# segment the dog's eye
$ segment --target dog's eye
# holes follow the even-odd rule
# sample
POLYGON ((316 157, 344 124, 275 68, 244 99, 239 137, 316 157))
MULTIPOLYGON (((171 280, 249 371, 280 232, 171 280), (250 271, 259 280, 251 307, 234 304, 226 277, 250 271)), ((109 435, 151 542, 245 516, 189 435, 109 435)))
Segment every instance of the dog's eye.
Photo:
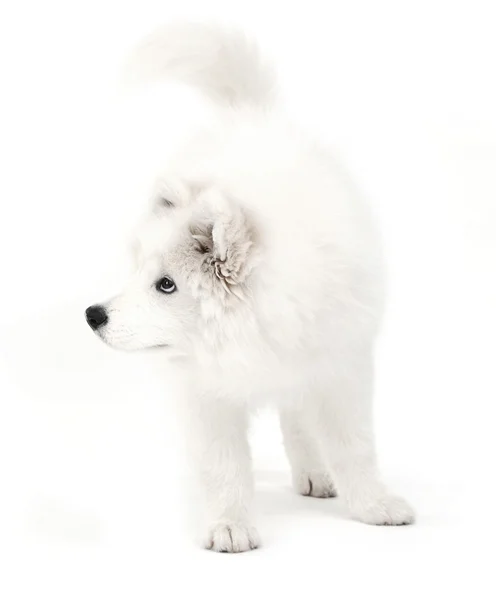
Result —
POLYGON ((174 281, 167 277, 165 277, 157 281, 156 285, 156 289, 161 292, 164 293, 169 294, 173 293, 177 289, 175 284, 174 281))

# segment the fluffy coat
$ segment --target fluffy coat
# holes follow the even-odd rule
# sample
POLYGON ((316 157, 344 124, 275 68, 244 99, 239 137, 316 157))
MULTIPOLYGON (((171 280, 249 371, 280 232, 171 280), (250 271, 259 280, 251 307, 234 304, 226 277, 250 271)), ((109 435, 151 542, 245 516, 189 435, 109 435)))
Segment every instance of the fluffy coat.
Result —
POLYGON ((321 497, 342 496, 354 518, 370 524, 400 525, 413 522, 413 511, 405 501, 389 493, 377 474, 371 416, 373 384, 373 349, 383 309, 383 279, 379 241, 368 208, 326 151, 284 119, 278 108, 272 69, 263 62, 256 47, 239 32, 204 25, 182 25, 161 30, 139 48, 128 70, 133 79, 168 76, 198 88, 217 109, 217 126, 200 134, 179 152, 158 179, 157 196, 135 243, 137 271, 122 294, 101 305, 105 318, 101 324, 89 323, 107 344, 124 350, 157 347, 183 370, 187 396, 188 439, 194 464, 205 493, 207 515, 203 545, 217 551, 237 552, 257 547, 260 540, 250 518, 252 483, 247 431, 250 410, 267 398, 278 404, 284 441, 298 493, 321 497), (168 283, 164 294, 163 277, 168 283))

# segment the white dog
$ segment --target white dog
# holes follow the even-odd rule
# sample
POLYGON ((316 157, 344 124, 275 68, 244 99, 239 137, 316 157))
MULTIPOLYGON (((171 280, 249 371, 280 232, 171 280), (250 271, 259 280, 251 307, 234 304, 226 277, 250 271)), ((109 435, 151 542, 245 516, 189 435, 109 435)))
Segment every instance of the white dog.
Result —
POLYGON ((277 112, 272 71, 260 59, 257 49, 239 33, 209 26, 189 25, 165 29, 140 50, 141 67, 152 75, 164 74, 197 87, 218 107, 218 125, 183 149, 159 180, 157 199, 136 242, 137 272, 121 295, 86 310, 88 324, 111 347, 127 350, 161 347, 165 356, 173 357, 186 375, 190 446, 206 498, 208 521, 204 546, 217 551, 238 552, 256 548, 260 540, 249 516, 253 483, 246 432, 250 411, 262 398, 277 401, 284 440, 296 490, 305 496, 328 497, 340 494, 355 519, 374 525, 399 525, 412 523, 414 512, 404 500, 389 493, 377 474, 372 426, 373 348, 384 303, 380 248, 367 208, 324 150, 291 125, 277 112))

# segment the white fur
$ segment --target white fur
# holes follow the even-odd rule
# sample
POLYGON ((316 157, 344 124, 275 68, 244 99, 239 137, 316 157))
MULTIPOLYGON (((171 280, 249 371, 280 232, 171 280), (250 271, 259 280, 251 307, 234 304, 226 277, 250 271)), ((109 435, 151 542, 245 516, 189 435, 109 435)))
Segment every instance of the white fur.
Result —
POLYGON ((202 133, 180 152, 157 182, 158 195, 135 243, 138 271, 123 293, 105 304, 110 321, 98 331, 104 341, 119 349, 135 349, 157 346, 183 370, 188 399, 187 414, 191 453, 204 489, 208 518, 205 546, 220 551, 242 551, 258 546, 258 535, 251 524, 252 479, 247 434, 249 410, 269 399, 279 405, 284 439, 298 493, 324 497, 340 494, 354 517, 366 523, 396 525, 413 522, 413 510, 402 500, 389 494, 377 475, 371 417, 373 378, 372 355, 383 306, 381 255, 376 233, 366 206, 325 150, 284 120, 273 103, 273 82, 255 47, 239 34, 213 27, 185 26, 164 30, 141 48, 132 68, 150 75, 168 75, 197 87, 219 108, 216 128, 202 133), (164 275, 174 279, 178 291, 168 296, 157 291, 154 283, 164 275))

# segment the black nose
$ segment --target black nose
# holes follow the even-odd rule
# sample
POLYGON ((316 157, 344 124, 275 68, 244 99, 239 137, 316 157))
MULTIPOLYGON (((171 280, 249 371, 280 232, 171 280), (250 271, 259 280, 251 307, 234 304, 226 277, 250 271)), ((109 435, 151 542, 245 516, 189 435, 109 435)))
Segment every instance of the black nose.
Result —
POLYGON ((95 330, 106 323, 108 320, 108 316, 103 306, 97 305, 93 305, 86 309, 86 319, 91 328, 95 330))

